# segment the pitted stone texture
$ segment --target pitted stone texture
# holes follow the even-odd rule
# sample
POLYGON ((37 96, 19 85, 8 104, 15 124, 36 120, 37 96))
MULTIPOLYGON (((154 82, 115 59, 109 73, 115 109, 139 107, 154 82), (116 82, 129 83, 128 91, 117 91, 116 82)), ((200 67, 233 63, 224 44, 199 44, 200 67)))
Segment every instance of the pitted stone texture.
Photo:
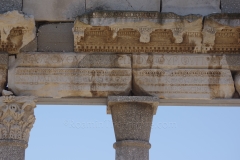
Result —
POLYGON ((3 140, 16 140, 23 141, 28 144, 31 129, 32 129, 34 122, 35 122, 34 109, 36 106, 36 98, 34 97, 23 97, 7 96, 3 96, 1 97, 0 98, 0 114, 1 112, 0 119, 0 141, 3 140))
POLYGON ((133 54, 133 68, 136 69, 189 69, 187 68, 196 69, 228 69, 232 71, 240 71, 240 55, 234 54, 226 54, 222 55, 214 54, 180 54, 156 54, 150 53, 148 54, 133 54))
POLYGON ((203 33, 203 39, 202 52, 205 53, 209 53, 213 54, 220 53, 233 54, 240 53, 240 43, 239 45, 240 39, 239 35, 240 33, 240 23, 239 18, 240 20, 240 14, 214 14, 212 15, 206 16, 204 20, 204 25, 202 33, 203 33))
POLYGON ((40 27, 38 31, 38 51, 43 52, 70 52, 74 50, 74 45, 73 47, 74 40, 72 31, 73 25, 73 23, 59 23, 55 24, 47 24, 40 27))
POLYGON ((221 5, 222 13, 240 13, 240 9, 239 11, 240 5, 240 1, 238 0, 221 0, 221 5))
MULTIPOLYGON (((0 53, 0 91, 1 91, 6 88, 7 79, 8 65, 8 53, 0 53)), ((1 96, 1 92, 0 94, 1 96)))
POLYGON ((26 143, 22 141, 10 140, 0 140, 0 159, 3 160, 25 160, 25 149, 27 146, 27 144, 26 143))
POLYGON ((30 42, 19 51, 22 52, 37 52, 37 46, 38 48, 37 43, 37 38, 34 39, 34 40, 30 42))
POLYGON ((153 109, 153 113, 155 116, 157 109, 157 108, 159 104, 159 99, 158 97, 146 96, 109 96, 108 99, 107 113, 110 114, 111 114, 111 108, 110 106, 114 105, 121 102, 128 103, 132 103, 136 102, 145 104, 149 104, 152 105, 153 109))
POLYGON ((220 4, 220 0, 210 0, 212 1, 206 0, 162 0, 162 12, 173 12, 180 15, 196 14, 207 15, 213 13, 221 13, 220 4))
POLYGON ((8 12, 0 15, 0 52, 6 52, 14 54, 18 53, 20 49, 26 45, 34 39, 36 34, 35 22, 33 17, 32 16, 28 16, 21 14, 17 11, 11 11, 13 12, 8 12))
POLYGON ((133 69, 133 91, 134 95, 140 95, 138 96, 148 95, 157 96, 164 99, 203 99, 226 98, 232 98, 235 91, 234 85, 231 73, 229 70, 197 69, 177 69, 173 70, 151 69, 133 69))
POLYGON ((198 15, 179 16, 173 13, 146 12, 116 11, 98 11, 78 17, 75 22, 73 30, 74 36, 74 48, 75 52, 106 52, 129 53, 164 53, 168 52, 173 53, 200 53, 202 44, 202 16, 198 15))
POLYGON ((120 95, 124 96, 129 95, 131 89, 132 73, 131 69, 125 69, 87 68, 48 68, 18 67, 9 70, 9 74, 8 79, 9 80, 8 87, 17 95, 33 95, 39 97, 52 97, 56 98, 69 97, 106 97, 110 95, 120 95))
POLYGON ((10 57, 11 60, 9 66, 10 64, 11 68, 15 66, 22 67, 43 67, 64 68, 127 68, 131 69, 131 55, 129 54, 106 53, 91 53, 93 54, 85 53, 76 53, 70 52, 66 53, 58 52, 33 52, 29 53, 22 53, 18 54, 17 59, 13 56, 10 57))
POLYGON ((116 148, 116 160, 149 160, 149 150, 151 146, 148 142, 141 141, 137 141, 127 140, 128 141, 124 141, 116 142, 114 145, 115 150, 116 148))
POLYGON ((103 0, 86 0, 86 7, 87 11, 98 10, 122 10, 127 11, 125 10, 138 11, 160 11, 160 0, 147 0, 149 1, 141 0, 107 0, 109 1, 103 0))
POLYGON ((2 13, 15 10, 21 11, 22 7, 22 0, 1 0, 0 3, 0 7, 1 5, 0 9, 0 13, 2 13))
POLYGON ((42 1, 36 0, 23 0, 23 12, 28 13, 26 14, 34 15, 36 21, 70 21, 74 20, 75 17, 84 13, 85 11, 85 0, 64 0, 58 1, 60 0, 40 0, 42 1))
POLYGON ((237 72, 234 77, 235 86, 237 91, 239 94, 240 96, 240 72, 237 72))

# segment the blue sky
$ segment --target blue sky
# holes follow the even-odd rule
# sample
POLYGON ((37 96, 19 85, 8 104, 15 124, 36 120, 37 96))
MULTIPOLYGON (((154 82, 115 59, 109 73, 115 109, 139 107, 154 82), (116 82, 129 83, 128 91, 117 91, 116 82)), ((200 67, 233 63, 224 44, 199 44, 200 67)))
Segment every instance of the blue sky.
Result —
MULTIPOLYGON (((240 146, 240 107, 164 107, 160 106, 154 118, 150 141, 152 147, 150 150, 150 160, 203 160, 240 160, 240 154, 239 150, 240 146)), ((38 105, 35 111, 36 121, 31 132, 29 146, 26 151, 26 160, 93 160, 97 159, 106 160, 111 160, 115 159, 115 151, 112 146, 115 141, 115 137, 110 115, 106 115, 106 106, 50 106, 38 105)))

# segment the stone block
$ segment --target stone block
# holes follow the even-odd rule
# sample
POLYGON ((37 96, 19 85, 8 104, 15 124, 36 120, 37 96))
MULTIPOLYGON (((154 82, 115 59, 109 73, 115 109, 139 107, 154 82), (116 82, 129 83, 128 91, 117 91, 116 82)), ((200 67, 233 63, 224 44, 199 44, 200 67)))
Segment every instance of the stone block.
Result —
POLYGON ((141 0, 107 0, 109 1, 103 0, 86 0, 86 9, 87 11, 98 10, 120 10, 127 11, 125 10, 140 11, 160 11, 160 0, 147 0, 149 1, 141 0))
POLYGON ((232 98, 235 91, 234 84, 230 70, 204 69, 177 69, 173 70, 151 69, 133 69, 133 93, 138 96, 149 95, 157 96, 163 99, 203 99, 226 98, 232 98))
POLYGON ((2 94, 2 90, 6 88, 7 83, 7 79, 8 63, 8 54, 6 53, 0 53, 0 95, 2 95, 1 92, 2 94))
POLYGON ((1 5, 0 9, 0 13, 2 13, 15 10, 21 11, 22 7, 22 0, 1 0, 0 3, 0 7, 1 5))
POLYGON ((226 54, 222 55, 216 54, 156 54, 151 53, 147 54, 133 54, 133 68, 138 69, 190 69, 188 68, 195 69, 228 69, 232 71, 240 71, 240 55, 236 54, 226 54))
POLYGON ((224 53, 233 54, 240 53, 240 36, 239 38, 240 32, 240 23, 239 18, 240 20, 240 14, 213 14, 206 17, 205 17, 204 21, 204 25, 202 33, 203 33, 203 39, 202 52, 205 53, 212 53, 210 54, 217 53, 224 53))
POLYGON ((212 1, 206 0, 162 0, 162 12, 173 12, 180 15, 199 14, 203 15, 204 16, 213 13, 221 13, 220 4, 220 0, 210 0, 212 1))
POLYGON ((75 17, 84 13, 85 11, 85 0, 60 0, 62 1, 56 0, 23 0, 23 12, 28 13, 26 14, 34 15, 36 21, 70 21, 74 20, 75 17))
POLYGON ((36 31, 34 18, 32 16, 28 16, 21 14, 17 11, 11 11, 13 12, 8 12, 0 15, 0 52, 7 52, 13 54, 19 53, 20 49, 22 48, 34 39, 36 35, 36 31))
POLYGON ((240 5, 240 1, 238 0, 221 0, 221 7, 222 13, 240 13, 240 9, 239 11, 240 5))
POLYGON ((17 95, 31 95, 39 97, 51 97, 55 98, 68 97, 106 97, 110 95, 129 95, 131 88, 132 76, 130 55, 116 54, 87 54, 65 53, 41 53, 38 52, 34 53, 21 53, 17 58, 11 57, 10 62, 8 75, 8 88, 17 95))
POLYGON ((75 52, 101 52, 134 53, 134 52, 141 53, 150 53, 148 52, 157 53, 197 53, 201 52, 202 33, 202 16, 198 15, 181 16, 171 13, 143 12, 102 11, 98 11, 79 17, 75 22, 73 31, 74 35, 74 46, 75 52))
POLYGON ((72 31, 73 25, 73 23, 59 23, 55 24, 47 24, 40 27, 38 31, 38 51, 43 52, 70 52, 74 50, 74 44, 73 46, 74 40, 72 31))
POLYGON ((34 39, 34 40, 30 42, 19 51, 22 52, 36 52, 37 50, 37 46, 38 48, 37 43, 37 38, 34 39))

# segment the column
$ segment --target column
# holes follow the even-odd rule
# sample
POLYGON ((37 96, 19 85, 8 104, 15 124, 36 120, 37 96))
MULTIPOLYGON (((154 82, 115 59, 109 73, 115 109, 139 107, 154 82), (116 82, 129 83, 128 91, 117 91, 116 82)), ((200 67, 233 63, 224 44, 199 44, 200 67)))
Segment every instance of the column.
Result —
POLYGON ((36 106, 36 101, 34 97, 29 97, 21 96, 17 97, 13 96, 4 96, 0 97, 0 160, 24 160, 25 158, 25 149, 27 148, 29 139, 29 135, 35 121, 34 110, 36 106))
POLYGON ((126 96, 108 96, 108 102, 107 113, 112 115, 113 122, 115 135, 116 139, 116 143, 114 143, 114 147, 116 150, 116 160, 149 160, 149 149, 151 148, 151 144, 149 143, 151 128, 153 117, 156 113, 157 108, 160 100, 156 97, 144 96, 146 97, 126 96))

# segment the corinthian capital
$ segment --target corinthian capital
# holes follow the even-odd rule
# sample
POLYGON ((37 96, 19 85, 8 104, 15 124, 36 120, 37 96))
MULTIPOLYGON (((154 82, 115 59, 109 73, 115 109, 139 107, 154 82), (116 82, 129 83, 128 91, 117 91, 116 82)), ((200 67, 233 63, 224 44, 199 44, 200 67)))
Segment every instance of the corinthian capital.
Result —
POLYGON ((29 138, 29 135, 35 121, 34 110, 36 106, 36 97, 20 96, 19 97, 10 95, 8 96, 4 96, 0 97, 0 140, 21 140, 27 142, 28 142, 29 138))

